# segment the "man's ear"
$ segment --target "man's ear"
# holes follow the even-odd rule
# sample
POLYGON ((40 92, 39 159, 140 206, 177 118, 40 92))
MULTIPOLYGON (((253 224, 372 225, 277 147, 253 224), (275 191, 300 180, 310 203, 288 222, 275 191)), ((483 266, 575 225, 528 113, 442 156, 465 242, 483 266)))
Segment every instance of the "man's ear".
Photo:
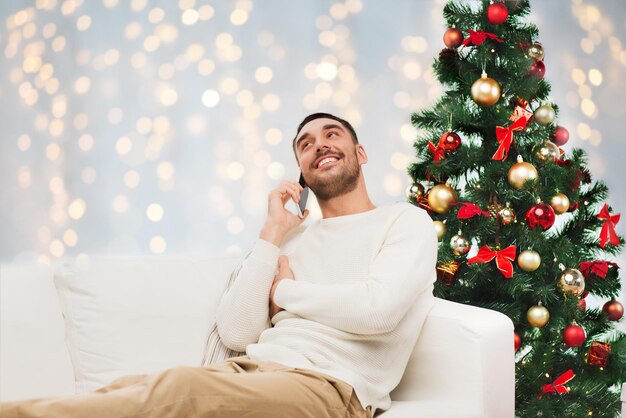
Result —
POLYGON ((368 158, 365 150, 361 144, 356 144, 355 146, 356 148, 359 165, 365 164, 368 162, 368 158))

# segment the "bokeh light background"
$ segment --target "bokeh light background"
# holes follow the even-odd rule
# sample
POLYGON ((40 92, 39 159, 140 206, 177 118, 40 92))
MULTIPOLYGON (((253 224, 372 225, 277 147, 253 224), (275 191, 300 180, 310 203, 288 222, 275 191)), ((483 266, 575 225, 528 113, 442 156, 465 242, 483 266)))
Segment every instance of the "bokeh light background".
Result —
MULTIPOLYGON (((443 91, 429 68, 443 46, 443 0, 255 1, 149 0, 17 0, 0 2, 0 102, 0 260, 7 262, 39 261, 49 263, 61 257, 87 257, 93 254, 220 254, 245 250, 252 245, 265 218, 267 193, 283 179, 297 179, 298 171, 290 146, 297 125, 306 114, 326 110, 351 120, 371 159, 364 169, 370 194, 377 205, 403 200, 409 180, 405 169, 415 156, 411 145, 417 133, 410 124, 410 112, 430 106, 443 91)), ((608 183, 613 211, 626 213, 625 160, 626 3, 622 0, 533 1, 530 20, 538 25, 554 103, 560 106, 559 123, 569 129, 572 138, 564 148, 581 147, 588 151, 592 176, 608 183)), ((312 201, 312 220, 321 216, 312 201)), ((624 218, 616 230, 625 235, 624 218)), ((624 253, 616 260, 626 268, 624 253)))

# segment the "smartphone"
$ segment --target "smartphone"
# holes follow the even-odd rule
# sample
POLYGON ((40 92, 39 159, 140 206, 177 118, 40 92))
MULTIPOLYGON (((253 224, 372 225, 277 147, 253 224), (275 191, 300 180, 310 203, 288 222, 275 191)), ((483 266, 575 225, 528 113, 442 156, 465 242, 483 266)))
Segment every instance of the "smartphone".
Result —
POLYGON ((305 189, 301 192, 300 197, 300 201, 297 206, 298 208, 299 216, 302 217, 306 208, 307 198, 308 200, 309 189, 305 182, 303 177, 300 173, 299 184, 305 189))

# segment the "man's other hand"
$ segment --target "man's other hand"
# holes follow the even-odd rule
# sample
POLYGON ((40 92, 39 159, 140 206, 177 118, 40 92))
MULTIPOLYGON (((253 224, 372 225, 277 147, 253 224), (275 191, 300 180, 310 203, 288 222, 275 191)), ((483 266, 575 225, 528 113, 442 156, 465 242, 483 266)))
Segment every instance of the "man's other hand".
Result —
POLYGON ((260 238, 272 243, 279 247, 283 238, 290 230, 298 226, 305 220, 308 215, 309 211, 305 210, 302 218, 295 214, 285 208, 286 203, 291 199, 297 203, 300 201, 300 195, 304 188, 298 182, 292 181, 284 181, 275 189, 271 191, 268 197, 268 213, 266 221, 260 233, 260 238))
POLYGON ((288 279, 295 280, 294 274, 289 265, 289 262, 287 256, 281 255, 278 262, 279 272, 275 277, 271 289, 269 302, 270 308, 270 319, 277 313, 284 309, 275 304, 273 300, 276 287, 281 280, 288 279))

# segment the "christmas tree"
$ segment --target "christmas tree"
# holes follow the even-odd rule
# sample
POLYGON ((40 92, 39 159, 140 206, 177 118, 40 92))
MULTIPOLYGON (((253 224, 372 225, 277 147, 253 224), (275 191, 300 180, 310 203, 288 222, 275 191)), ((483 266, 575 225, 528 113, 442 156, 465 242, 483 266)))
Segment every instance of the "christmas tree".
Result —
POLYGON ((414 182, 407 193, 410 201, 428 210, 436 225, 440 242, 435 293, 438 297, 499 311, 510 317, 516 327, 510 348, 516 350, 516 415, 522 417, 618 417, 620 384, 626 379, 626 336, 615 327, 623 314, 623 306, 614 298, 620 293, 619 266, 609 260, 623 249, 624 240, 614 232, 619 216, 605 203, 609 192, 604 183, 592 180, 582 149, 563 150, 569 136, 567 129, 556 124, 558 106, 549 100, 550 85, 545 76, 544 54, 536 26, 526 20, 531 8, 527 0, 500 2, 482 0, 468 4, 449 2, 443 10, 448 27, 444 35, 445 48, 434 62, 434 71, 446 91, 432 108, 412 114, 412 121, 420 133, 414 145, 419 161, 408 168, 414 182), (602 308, 587 308, 585 298, 588 293, 607 301, 602 308))

